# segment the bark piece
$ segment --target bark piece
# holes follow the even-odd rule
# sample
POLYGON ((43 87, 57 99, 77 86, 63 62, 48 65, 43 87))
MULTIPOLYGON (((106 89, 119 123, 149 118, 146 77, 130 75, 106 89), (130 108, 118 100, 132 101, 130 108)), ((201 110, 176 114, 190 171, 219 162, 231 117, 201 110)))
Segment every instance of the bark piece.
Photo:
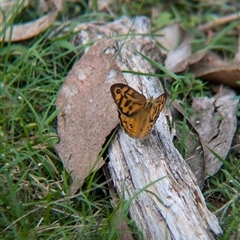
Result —
MULTIPOLYGON (((110 160, 109 167, 116 189, 126 200, 130 199, 142 189, 147 186, 146 191, 140 193, 133 201, 130 207, 130 215, 135 221, 137 225, 143 232, 146 239, 198 239, 200 235, 202 239, 213 239, 215 234, 221 234, 222 231, 218 224, 218 219, 207 208, 201 192, 189 167, 173 145, 171 136, 164 113, 168 110, 165 108, 156 123, 152 131, 148 134, 144 140, 133 139, 123 132, 121 128, 115 139, 110 146, 109 155, 110 160)), ((119 68, 126 70, 133 70, 139 72, 154 73, 154 68, 144 59, 140 55, 136 54, 135 49, 141 52, 147 42, 151 40, 147 38, 135 37, 129 38, 121 48, 120 56, 116 59, 119 68)), ((158 79, 152 77, 127 74, 123 74, 128 84, 143 93, 146 97, 158 95, 163 91, 161 87, 158 79)), ((149 51, 148 57, 154 58, 156 53, 155 51, 149 51)))
MULTIPOLYGON (((149 186, 146 191, 140 193, 132 203, 130 207, 130 214, 147 239, 197 239, 200 235, 202 239, 213 239, 213 233, 218 234, 222 232, 218 224, 217 218, 208 210, 206 206, 200 190, 190 169, 175 148, 173 144, 166 120, 161 113, 153 131, 142 141, 133 139, 126 135, 122 128, 111 145, 109 155, 110 159, 109 166, 110 170, 117 192, 122 193, 126 200, 130 199, 135 194, 141 189, 145 187, 152 182, 157 181, 157 182, 149 186)), ((140 85, 147 89, 154 96, 156 89, 159 89, 159 83, 157 79, 151 79, 151 83, 145 78, 141 77, 140 85), (151 85, 148 89, 148 84, 151 85)), ((140 62, 137 66, 147 66, 140 72, 147 72, 150 67, 145 63, 140 62)), ((128 79, 127 82, 137 89, 138 85, 128 79)), ((131 68, 136 67, 136 62, 140 61, 134 58, 131 68)), ((127 59, 128 67, 132 59, 127 59)), ((123 47, 122 52, 125 52, 123 47)))
MULTIPOLYGON (((165 114, 171 116, 167 107, 165 107, 152 130, 144 140, 132 139, 120 128, 119 132, 109 148, 109 167, 114 184, 118 194, 126 199, 131 199, 138 193, 137 197, 133 200, 129 210, 132 218, 143 232, 146 239, 200 239, 213 239, 214 234, 220 234, 222 231, 215 216, 207 208, 200 190, 190 169, 186 163, 182 158, 172 143, 172 136, 169 130, 165 114), (146 191, 141 191, 144 187, 146 187, 146 191)), ((160 62, 162 54, 156 45, 154 40, 143 35, 149 34, 150 28, 150 23, 148 19, 144 17, 137 17, 133 22, 127 18, 123 18, 116 22, 100 25, 88 24, 78 26, 78 30, 82 29, 79 38, 83 43, 94 38, 106 36, 111 36, 118 33, 129 33, 130 35, 122 40, 117 40, 117 46, 118 54, 116 60, 117 64, 121 70, 134 71, 142 73, 154 73, 156 69, 150 65, 148 61, 141 56, 138 52, 144 53, 149 57, 160 62), (141 33, 141 36, 134 36, 130 33, 141 33)), ((159 95, 163 92, 159 79, 148 76, 142 76, 135 74, 124 73, 124 77, 129 85, 145 95, 148 99, 151 96, 155 97, 159 95)), ((117 110, 110 116, 117 117, 117 110)))

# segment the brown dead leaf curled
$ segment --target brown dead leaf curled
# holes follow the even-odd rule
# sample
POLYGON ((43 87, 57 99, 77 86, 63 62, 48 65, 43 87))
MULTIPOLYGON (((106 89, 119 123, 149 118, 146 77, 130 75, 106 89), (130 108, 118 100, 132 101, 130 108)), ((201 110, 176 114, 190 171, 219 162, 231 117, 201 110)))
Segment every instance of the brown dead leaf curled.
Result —
POLYGON ((165 61, 165 67, 174 72, 180 72, 185 70, 188 64, 189 59, 191 54, 191 48, 190 44, 191 40, 190 35, 182 28, 177 24, 175 24, 167 27, 158 32, 164 36, 155 38, 164 48, 168 50, 167 55, 167 57, 165 61))
POLYGON ((203 80, 215 83, 228 85, 232 87, 238 87, 239 89, 240 85, 236 82, 240 80, 240 66, 239 62, 236 61, 231 63, 223 60, 216 54, 212 52, 208 52, 203 56, 202 57, 200 61, 194 63, 194 64, 190 65, 189 70, 190 72, 194 73, 195 77, 203 79, 203 80))
MULTIPOLYGON (((203 187, 205 178, 216 173, 223 164, 208 150, 211 149, 223 158, 225 158, 229 152, 236 129, 237 122, 236 115, 238 100, 234 99, 235 93, 231 90, 225 87, 223 87, 219 93, 212 98, 197 98, 193 99, 192 107, 195 113, 191 118, 187 119, 188 130, 189 132, 185 140, 185 142, 187 149, 185 153, 186 160, 195 176, 200 187, 203 187)), ((184 112, 178 102, 174 101, 172 105, 173 109, 171 111, 175 119, 183 118, 178 114, 180 113, 183 117, 184 112)), ((179 140, 181 137, 181 133, 176 127, 176 136, 179 140)))
POLYGON ((192 65, 198 62, 206 55, 207 51, 206 49, 202 49, 197 51, 193 53, 192 53, 189 59, 189 65, 192 65))
MULTIPOLYGON (((62 160, 66 165, 67 170, 71 173, 73 179, 72 190, 74 194, 95 164, 106 138, 116 126, 118 123, 117 111, 116 106, 110 94, 110 87, 113 82, 125 82, 122 74, 113 59, 113 55, 116 49, 114 40, 105 40, 103 39, 95 44, 88 50, 77 64, 73 68, 67 77, 59 93, 56 104, 59 111, 58 118, 58 133, 60 137, 60 142, 56 147, 59 154, 62 160)), ((94 170, 102 165, 103 161, 99 162, 94 170)))
MULTIPOLYGON (((4 35, 0 37, 0 41, 3 41, 8 42, 10 39, 12 42, 24 40, 34 37, 51 25, 55 20, 59 12, 62 11, 63 1, 64 0, 50 0, 46 2, 45 6, 46 5, 49 12, 49 13, 34 21, 22 24, 15 25, 11 28, 7 28, 4 35)), ((2 24, 0 24, 0 27, 1 33, 6 26, 7 26, 8 22, 12 17, 12 14, 14 13, 13 8, 17 10, 20 13, 23 9, 25 7, 31 2, 29 1, 8 1, 8 4, 1 2, 1 7, 4 7, 5 11, 5 18, 0 12, 0 20, 2 24)))
POLYGON ((205 173, 212 175, 218 171, 222 164, 208 149, 209 148, 211 149, 223 158, 226 157, 230 149, 234 134, 235 134, 237 122, 236 115, 238 100, 234 99, 235 95, 234 91, 231 90, 225 87, 223 87, 221 91, 212 98, 196 98, 193 100, 192 107, 195 113, 191 120, 197 130, 199 134, 204 147, 205 173))

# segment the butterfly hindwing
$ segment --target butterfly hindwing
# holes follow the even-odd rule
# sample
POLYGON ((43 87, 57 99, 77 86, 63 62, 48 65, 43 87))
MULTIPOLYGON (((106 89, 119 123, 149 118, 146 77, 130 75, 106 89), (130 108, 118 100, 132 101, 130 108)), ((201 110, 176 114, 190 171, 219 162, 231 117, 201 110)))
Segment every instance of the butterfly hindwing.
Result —
POLYGON ((166 93, 164 93, 158 97, 154 100, 154 103, 152 107, 149 116, 150 114, 150 122, 153 122, 153 124, 155 123, 160 113, 166 102, 167 97, 166 94, 166 93))
POLYGON ((140 138, 144 138, 152 128, 158 118, 159 115, 162 109, 165 104, 166 100, 166 94, 164 93, 154 100, 151 97, 148 101, 147 99, 146 107, 147 106, 146 108, 148 112, 147 116, 146 123, 142 124, 142 126, 140 138))
POLYGON ((138 124, 135 118, 133 117, 127 117, 119 112, 119 117, 121 124, 121 125, 124 129, 126 133, 130 136, 134 138, 137 138, 139 134, 138 135, 138 131, 139 127, 138 124))

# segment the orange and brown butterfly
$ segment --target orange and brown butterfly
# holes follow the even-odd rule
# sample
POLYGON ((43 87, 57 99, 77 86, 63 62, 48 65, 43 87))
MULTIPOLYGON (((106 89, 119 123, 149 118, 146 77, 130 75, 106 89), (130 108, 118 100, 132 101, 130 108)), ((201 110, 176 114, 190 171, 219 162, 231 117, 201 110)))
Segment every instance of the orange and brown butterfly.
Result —
POLYGON ((165 103, 167 98, 166 93, 161 94, 160 96, 155 99, 152 98, 146 99, 144 95, 141 94, 132 88, 127 85, 121 83, 117 83, 110 86, 111 93, 116 104, 118 108, 119 117, 121 124, 125 131, 128 135, 134 138, 144 138, 152 128, 158 117, 165 103))

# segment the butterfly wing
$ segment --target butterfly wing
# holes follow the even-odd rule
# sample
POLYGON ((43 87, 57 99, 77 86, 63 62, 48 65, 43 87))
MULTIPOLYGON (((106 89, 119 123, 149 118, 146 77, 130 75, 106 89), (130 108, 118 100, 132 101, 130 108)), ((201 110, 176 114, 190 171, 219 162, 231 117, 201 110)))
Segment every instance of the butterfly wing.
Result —
POLYGON ((135 90, 127 85, 119 83, 115 84, 113 84, 110 89, 114 100, 117 105, 119 112, 128 117, 133 116, 143 109, 145 106, 146 102, 146 98, 135 90))
POLYGON ((159 97, 155 99, 151 109, 150 112, 150 122, 153 122, 153 124, 155 123, 160 113, 166 102, 167 97, 166 93, 163 93, 163 94, 159 96, 159 97))
POLYGON ((119 117, 121 124, 125 131, 130 137, 135 138, 139 138, 139 135, 140 127, 139 123, 136 118, 137 118, 137 115, 136 115, 132 117, 128 117, 124 115, 119 112, 119 117))
POLYGON ((167 97, 166 93, 164 93, 154 100, 152 99, 147 100, 145 109, 146 113, 142 114, 147 117, 143 118, 142 117, 142 121, 139 138, 144 138, 152 128, 158 118, 159 115, 162 109, 166 102, 167 97))

